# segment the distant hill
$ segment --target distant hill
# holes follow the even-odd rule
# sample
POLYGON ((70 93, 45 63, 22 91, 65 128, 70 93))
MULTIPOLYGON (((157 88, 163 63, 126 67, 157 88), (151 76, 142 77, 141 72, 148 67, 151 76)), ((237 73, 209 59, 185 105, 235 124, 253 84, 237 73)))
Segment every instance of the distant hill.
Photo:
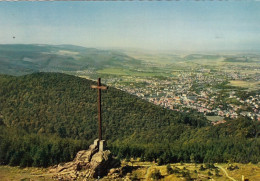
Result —
POLYGON ((197 60, 206 59, 211 60, 215 60, 221 57, 220 55, 212 55, 198 54, 190 54, 186 56, 185 55, 184 60, 190 60, 188 61, 197 60))
POLYGON ((250 60, 246 57, 227 57, 229 58, 225 58, 224 61, 225 62, 234 62, 249 63, 254 61, 250 60))
POLYGON ((135 64, 140 64, 140 61, 132 58, 122 53, 114 51, 103 50, 99 50, 94 48, 87 48, 78 46, 70 45, 58 45, 24 44, 0 44, 0 73, 4 74, 15 75, 22 75, 29 74, 35 72, 53 72, 74 71, 92 69, 100 69, 112 65, 115 67, 121 67, 127 65, 135 64))
MULTIPOLYGON (((96 82, 60 73, 35 73, 18 77, 4 75, 0 76, 0 150, 0 163, 15 165, 21 164, 27 166, 44 166, 72 159, 77 150, 86 148, 97 136, 97 92, 89 87, 96 82), (61 157, 56 154, 58 148, 61 157), (26 159, 22 163, 21 158, 26 159)), ((139 98, 111 87, 102 94, 104 138, 108 141, 109 147, 118 158, 137 157, 150 161, 159 159, 161 163, 178 162, 189 162, 193 159, 197 162, 225 162, 231 159, 238 162, 259 162, 260 151, 259 149, 260 141, 258 132, 260 123, 244 118, 233 120, 221 125, 211 126, 203 116, 197 113, 181 113, 162 108, 139 98)))

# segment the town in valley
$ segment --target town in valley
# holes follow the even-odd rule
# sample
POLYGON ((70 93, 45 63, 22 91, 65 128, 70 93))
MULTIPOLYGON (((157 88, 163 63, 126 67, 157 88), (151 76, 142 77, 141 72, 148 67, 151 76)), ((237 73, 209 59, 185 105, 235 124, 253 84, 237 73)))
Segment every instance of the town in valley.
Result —
POLYGON ((260 55, 256 54, 244 54, 240 53, 236 54, 192 54, 176 55, 172 53, 157 55, 130 51, 129 55, 142 60, 141 66, 128 68, 122 67, 107 67, 103 69, 90 71, 78 71, 72 73, 80 76, 95 79, 97 76, 104 77, 105 84, 115 87, 153 103, 172 110, 183 112, 197 111, 203 114, 214 124, 222 123, 229 119, 234 119, 240 116, 246 116, 253 120, 260 120, 260 114, 259 110, 260 100, 260 96, 259 92, 260 86, 260 55))

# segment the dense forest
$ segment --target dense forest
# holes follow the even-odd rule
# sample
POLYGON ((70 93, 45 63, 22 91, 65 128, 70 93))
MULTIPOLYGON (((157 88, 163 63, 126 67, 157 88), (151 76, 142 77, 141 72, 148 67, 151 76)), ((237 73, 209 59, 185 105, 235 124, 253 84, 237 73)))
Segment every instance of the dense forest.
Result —
MULTIPOLYGON (((60 73, 34 73, 34 74, 17 77, 4 75, 0 75, 0 164, 5 164, 25 166, 47 166, 71 160, 80 149, 86 149, 97 136, 97 91, 89 87, 96 82, 60 73)), ((103 125, 104 135, 113 154, 119 158, 140 157, 144 160, 157 161, 161 164, 172 162, 225 162, 232 161, 245 163, 250 162, 259 162, 260 155, 259 122, 255 122, 246 118, 241 118, 229 121, 224 124, 213 126, 200 114, 195 112, 189 113, 181 113, 162 108, 139 98, 111 87, 102 92, 103 125)))

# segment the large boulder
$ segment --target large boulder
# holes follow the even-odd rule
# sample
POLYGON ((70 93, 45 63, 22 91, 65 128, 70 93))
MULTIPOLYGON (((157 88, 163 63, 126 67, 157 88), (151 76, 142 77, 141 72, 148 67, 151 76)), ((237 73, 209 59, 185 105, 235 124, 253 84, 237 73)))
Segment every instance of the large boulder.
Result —
POLYGON ((96 178, 101 178, 107 175, 112 168, 116 168, 120 167, 120 161, 113 158, 111 153, 109 150, 99 151, 98 146, 99 146, 95 140, 94 144, 90 145, 89 149, 87 150, 82 150, 78 152, 74 160, 70 162, 58 165, 53 167, 50 171, 54 175, 53 177, 54 179, 65 180, 75 180, 80 178, 83 179, 88 180, 96 178))

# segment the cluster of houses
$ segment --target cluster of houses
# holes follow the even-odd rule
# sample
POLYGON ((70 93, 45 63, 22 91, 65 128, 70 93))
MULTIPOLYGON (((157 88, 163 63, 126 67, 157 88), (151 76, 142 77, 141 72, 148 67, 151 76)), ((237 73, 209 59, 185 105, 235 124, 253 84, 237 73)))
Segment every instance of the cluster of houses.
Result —
MULTIPOLYGON (((232 119, 241 116, 246 116, 254 120, 260 121, 260 110, 259 112, 260 99, 259 94, 253 95, 243 100, 237 93, 236 90, 231 90, 225 93, 221 92, 221 87, 217 87, 228 80, 241 80, 246 81, 250 79, 252 81, 260 81, 260 73, 252 74, 249 75, 246 71, 247 70, 259 70, 259 66, 255 67, 247 64, 244 65, 228 64, 223 68, 216 66, 214 70, 198 64, 199 65, 187 67, 182 71, 176 70, 172 75, 162 78, 154 76, 147 77, 129 75, 115 76, 111 76, 104 81, 104 83, 112 86, 142 98, 157 105, 170 109, 178 111, 184 111, 195 110, 202 113, 207 116, 216 116, 227 117, 232 119), (238 71, 239 70, 245 70, 244 72, 238 71)), ((150 67, 153 67, 157 65, 151 64, 150 67)), ((143 71, 138 69, 135 71, 143 71)))
MULTIPOLYGON (((169 78, 165 80, 159 80, 155 78, 145 79, 138 79, 137 83, 140 82, 145 82, 146 86, 141 87, 139 86, 135 86, 135 83, 132 83, 128 86, 120 85, 120 83, 117 84, 117 87, 127 92, 138 96, 153 103, 173 110, 182 111, 192 109, 202 113, 205 115, 217 115, 222 117, 235 118, 239 116, 246 116, 252 119, 260 121, 260 113, 259 109, 260 101, 260 95, 251 96, 245 100, 243 100, 237 96, 234 90, 229 92, 229 94, 224 97, 217 88, 214 88, 214 85, 221 83, 226 80, 219 76, 215 76, 207 71, 207 76, 203 73, 192 73, 188 72, 179 74, 177 79, 175 78, 169 78)), ((234 76, 232 71, 229 76, 234 76)))

